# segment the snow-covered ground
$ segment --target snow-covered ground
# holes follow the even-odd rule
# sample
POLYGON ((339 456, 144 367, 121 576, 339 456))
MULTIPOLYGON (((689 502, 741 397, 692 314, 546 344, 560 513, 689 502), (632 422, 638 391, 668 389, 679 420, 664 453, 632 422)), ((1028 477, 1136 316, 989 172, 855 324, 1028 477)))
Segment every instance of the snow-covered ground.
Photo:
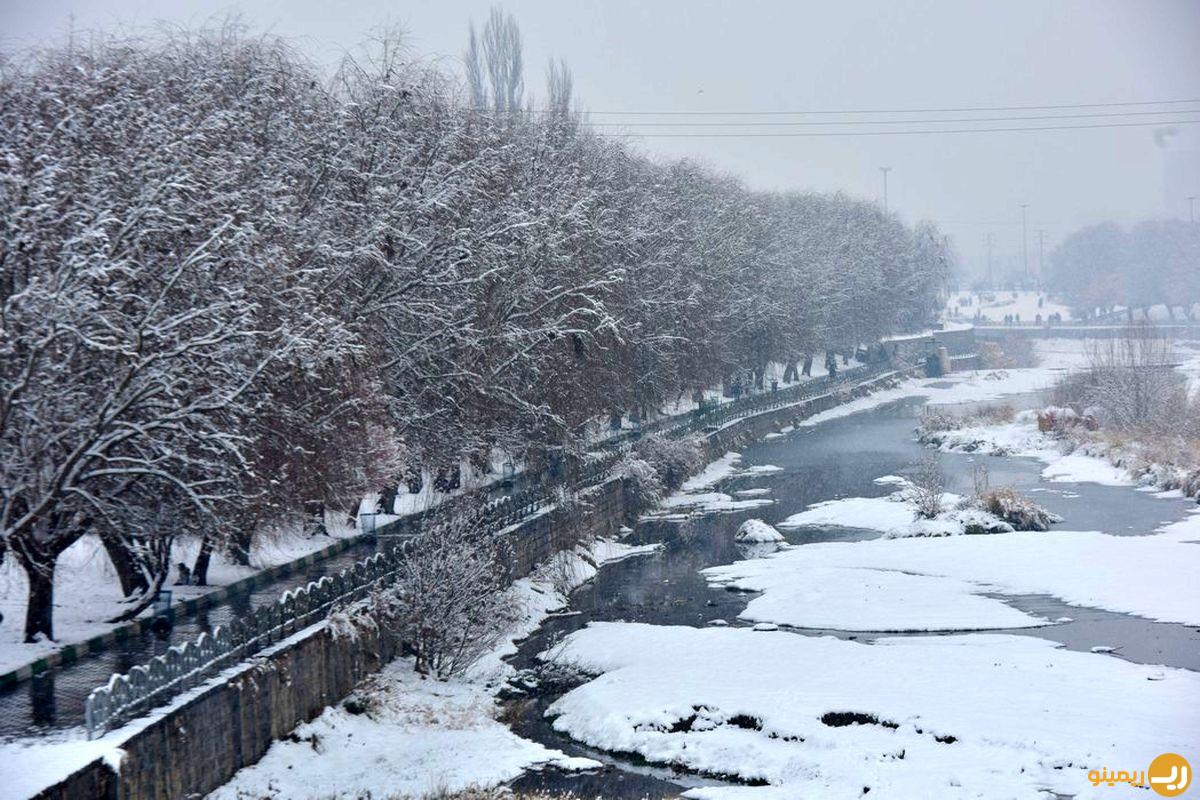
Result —
POLYGON ((710 787, 688 791, 687 797, 720 799, 861 798, 865 793, 886 798, 1045 798, 1047 790, 1082 798, 1145 797, 1129 788, 1093 787, 1086 774, 1101 767, 1142 770, 1160 752, 1192 753, 1200 737, 1200 717, 1194 713, 1200 675, 1184 670, 1136 665, 1108 656, 1066 651, 1037 638, 993 634, 879 639, 872 644, 743 628, 697 628, 623 623, 594 623, 543 656, 598 676, 566 694, 551 706, 555 728, 599 748, 640 754, 651 761, 769 783, 760 787, 710 787))
POLYGON ((289 740, 276 742, 260 762, 237 773, 233 780, 209 796, 215 800, 242 798, 419 797, 477 786, 493 786, 515 778, 528 769, 550 766, 566 769, 586 769, 600 766, 590 759, 574 758, 520 737, 495 718, 499 709, 494 695, 513 670, 502 658, 515 651, 515 642, 530 634, 549 614, 563 606, 567 600, 554 589, 552 575, 570 575, 574 586, 591 579, 603 563, 654 552, 656 545, 636 546, 602 539, 582 553, 558 554, 556 564, 516 583, 513 589, 524 611, 504 642, 474 665, 465 677, 442 682, 416 675, 408 658, 395 662, 354 694, 366 705, 367 713, 353 714, 343 705, 331 707, 313 722, 300 726, 289 740))
MULTIPOLYGON (((849 543, 819 543, 790 548, 769 556, 705 570, 706 577, 714 584, 763 593, 751 600, 742 618, 797 627, 855 630, 972 630, 1017 627, 1047 622, 1016 611, 1002 601, 985 595, 1051 594, 1068 603, 1190 625, 1200 624, 1200 589, 1193 578, 1200 566, 1200 514, 1199 510, 1182 521, 1164 527, 1156 535, 1134 537, 1079 531, 1023 532, 936 538, 881 539, 849 543)), ((851 507, 841 524, 862 523, 851 507)))
POLYGON ((752 494, 738 493, 738 499, 727 493, 712 490, 719 482, 735 476, 768 474, 779 471, 778 467, 767 465, 757 465, 744 468, 739 467, 741 454, 731 451, 708 465, 700 472, 683 482, 678 491, 664 499, 659 508, 647 516, 662 518, 676 518, 694 513, 707 513, 736 511, 771 505, 773 500, 760 496, 766 492, 752 494))
POLYGON ((1064 321, 1072 319, 1070 308, 1042 293, 1027 291, 998 291, 982 293, 993 298, 986 301, 979 293, 967 291, 954 293, 948 299, 943 315, 945 319, 971 321, 978 310, 984 319, 993 322, 1003 322, 1006 315, 1019 315, 1021 322, 1034 322, 1039 314, 1045 321, 1051 314, 1060 313, 1064 321), (969 298, 972 305, 960 305, 960 301, 969 298), (1042 301, 1042 306, 1037 305, 1040 297, 1042 301))
POLYGON ((955 373, 939 378, 925 378, 905 380, 895 388, 885 389, 816 414, 799 423, 802 427, 811 427, 827 421, 870 410, 894 401, 914 397, 924 397, 932 404, 944 404, 993 401, 1009 396, 1047 390, 1061 375, 1062 369, 1040 367, 1031 369, 974 371, 955 373))
POLYGON ((777 525, 784 529, 798 529, 832 525, 878 531, 888 537, 944 536, 986 531, 1006 531, 1012 528, 1005 521, 969 502, 961 496, 947 492, 941 492, 939 502, 942 510, 933 518, 919 517, 913 486, 908 480, 898 476, 882 476, 875 483, 900 486, 897 491, 883 497, 851 497, 815 503, 804 511, 791 515, 777 525))
POLYGON ((1152 462, 1153 454, 1145 455, 1137 441, 1125 442, 1119 445, 1100 437, 1083 438, 1080 443, 1070 439, 1061 439, 1038 430, 1035 411, 1025 411, 1017 414, 1011 422, 991 424, 967 424, 957 429, 927 433, 924 438, 944 451, 977 452, 1038 458, 1046 464, 1041 477, 1054 482, 1088 482, 1113 486, 1139 486, 1146 491, 1160 490, 1178 496, 1177 488, 1196 465, 1152 462))

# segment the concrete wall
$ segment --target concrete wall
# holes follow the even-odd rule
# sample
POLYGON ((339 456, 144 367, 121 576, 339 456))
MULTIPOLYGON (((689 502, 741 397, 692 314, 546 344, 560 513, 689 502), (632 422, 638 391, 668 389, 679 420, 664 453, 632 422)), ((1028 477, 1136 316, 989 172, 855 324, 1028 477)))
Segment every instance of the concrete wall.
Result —
POLYGON ((581 493, 578 504, 568 509, 555 509, 538 515, 509 530, 505 536, 505 546, 508 550, 509 574, 513 580, 530 574, 536 566, 554 554, 583 540, 615 536, 632 514, 631 510, 627 509, 624 482, 618 478, 613 478, 598 486, 590 488, 581 493))
POLYGON ((119 776, 100 759, 36 796, 37 800, 112 800, 201 797, 226 782, 239 768, 257 762, 275 740, 285 737, 300 723, 314 719, 327 706, 346 697, 359 682, 399 654, 399 643, 385 633, 366 632, 360 640, 336 639, 324 627, 314 634, 279 646, 269 655, 257 659, 229 680, 212 687, 139 730, 120 745, 125 752, 119 776))
POLYGON ((900 373, 887 373, 851 388, 812 398, 799 404, 788 406, 738 420, 706 437, 706 448, 711 459, 717 458, 730 450, 734 450, 748 442, 756 440, 789 425, 794 425, 809 417, 843 403, 896 384, 900 373))
POLYGON ((932 332, 912 336, 889 339, 881 343, 886 354, 895 362, 923 366, 930 357, 938 354, 941 348, 945 348, 945 352, 949 356, 951 369, 978 369, 978 360, 966 357, 978 355, 974 328, 967 328, 932 332))
MULTIPOLYGON (((1098 339, 1119 338, 1128 335, 1130 329, 1125 326, 1106 326, 1060 325, 1056 326, 1001 326, 979 327, 975 329, 978 338, 990 340, 1002 340, 1010 337, 1036 339, 1098 339)), ((1178 340, 1200 340, 1200 325, 1168 324, 1157 324, 1151 329, 1154 335, 1164 336, 1178 340)), ((1134 331, 1140 330, 1135 326, 1134 331)))
MULTIPOLYGON (((35 800, 150 800, 201 797, 229 780, 237 770, 260 760, 273 741, 286 737, 297 725, 315 718, 325 707, 343 700, 360 681, 400 654, 400 644, 384 632, 364 634, 360 640, 336 639, 324 627, 313 634, 276 647, 228 680, 213 686, 141 728, 120 745, 126 754, 118 775, 101 760, 94 761, 64 781, 38 794, 35 800)), ((623 481, 617 477, 583 492, 579 503, 568 509, 550 510, 504 532, 514 578, 523 576, 555 552, 585 537, 614 535, 631 514, 623 481)), ((706 454, 715 459, 728 450, 848 400, 895 382, 894 372, 854 388, 738 420, 705 437, 706 454)))

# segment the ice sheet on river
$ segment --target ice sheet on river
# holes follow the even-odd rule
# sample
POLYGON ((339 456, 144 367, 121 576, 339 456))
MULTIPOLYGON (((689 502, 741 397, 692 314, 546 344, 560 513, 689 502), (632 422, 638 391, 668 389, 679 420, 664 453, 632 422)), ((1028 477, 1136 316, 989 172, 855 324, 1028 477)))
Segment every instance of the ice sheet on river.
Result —
POLYGON ((751 600, 742 618, 794 626, 858 630, 953 630, 1019 627, 1043 622, 1016 611, 999 600, 981 596, 987 593, 1053 595, 1068 603, 1137 615, 1164 622, 1200 625, 1200 590, 1195 579, 1200 570, 1200 510, 1150 536, 1117 536, 1094 532, 1022 532, 936 538, 913 538, 807 544, 765 557, 704 570, 712 583, 764 593, 751 600))
POLYGON ((551 706, 555 728, 601 749, 637 753, 654 762, 684 765, 693 770, 768 782, 768 787, 699 788, 686 796, 710 798, 860 798, 868 788, 872 796, 912 798, 1044 798, 1044 788, 1081 798, 1144 797, 1144 792, 1092 786, 1085 776, 1092 769, 1143 769, 1161 752, 1193 752, 1200 739, 1200 717, 1194 710, 1200 676, 1189 671, 1132 664, 1109 656, 1067 651, 1039 638, 995 634, 886 638, 870 645, 824 637, 729 628, 692 628, 623 623, 595 623, 569 637, 551 656, 598 677, 564 695, 551 706))

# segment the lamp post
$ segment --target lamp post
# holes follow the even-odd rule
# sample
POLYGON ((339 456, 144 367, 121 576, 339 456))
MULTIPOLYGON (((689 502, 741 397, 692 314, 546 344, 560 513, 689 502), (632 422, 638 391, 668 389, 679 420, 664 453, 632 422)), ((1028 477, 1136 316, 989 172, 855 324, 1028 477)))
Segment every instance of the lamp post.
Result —
POLYGON ((884 166, 879 168, 882 173, 883 179, 883 204, 885 213, 888 213, 888 173, 892 168, 889 166, 884 166))

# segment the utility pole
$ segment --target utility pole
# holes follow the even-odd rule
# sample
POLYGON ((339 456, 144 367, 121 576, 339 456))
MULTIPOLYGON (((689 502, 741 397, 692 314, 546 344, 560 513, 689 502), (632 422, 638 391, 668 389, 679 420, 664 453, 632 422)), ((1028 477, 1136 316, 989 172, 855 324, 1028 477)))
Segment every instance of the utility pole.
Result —
POLYGON ((986 235, 987 257, 987 276, 989 289, 994 289, 993 276, 992 245, 992 235, 989 231, 986 235))
POLYGON ((1043 278, 1044 274, 1044 241, 1045 229, 1037 229, 1039 247, 1038 266, 1038 271, 1037 275, 1039 284, 1043 278))
POLYGON ((879 168, 883 176, 883 204, 885 213, 888 213, 888 173, 892 168, 887 166, 879 168))
POLYGON ((1196 222, 1195 209, 1195 203, 1197 199, 1200 199, 1196 196, 1191 196, 1187 198, 1189 202, 1190 221, 1193 226, 1196 222))
POLYGON ((1024 279, 1028 281, 1029 273, 1028 251, 1027 228, 1027 216, 1026 211, 1028 207, 1029 203, 1020 204, 1022 220, 1022 243, 1023 263, 1024 279))

